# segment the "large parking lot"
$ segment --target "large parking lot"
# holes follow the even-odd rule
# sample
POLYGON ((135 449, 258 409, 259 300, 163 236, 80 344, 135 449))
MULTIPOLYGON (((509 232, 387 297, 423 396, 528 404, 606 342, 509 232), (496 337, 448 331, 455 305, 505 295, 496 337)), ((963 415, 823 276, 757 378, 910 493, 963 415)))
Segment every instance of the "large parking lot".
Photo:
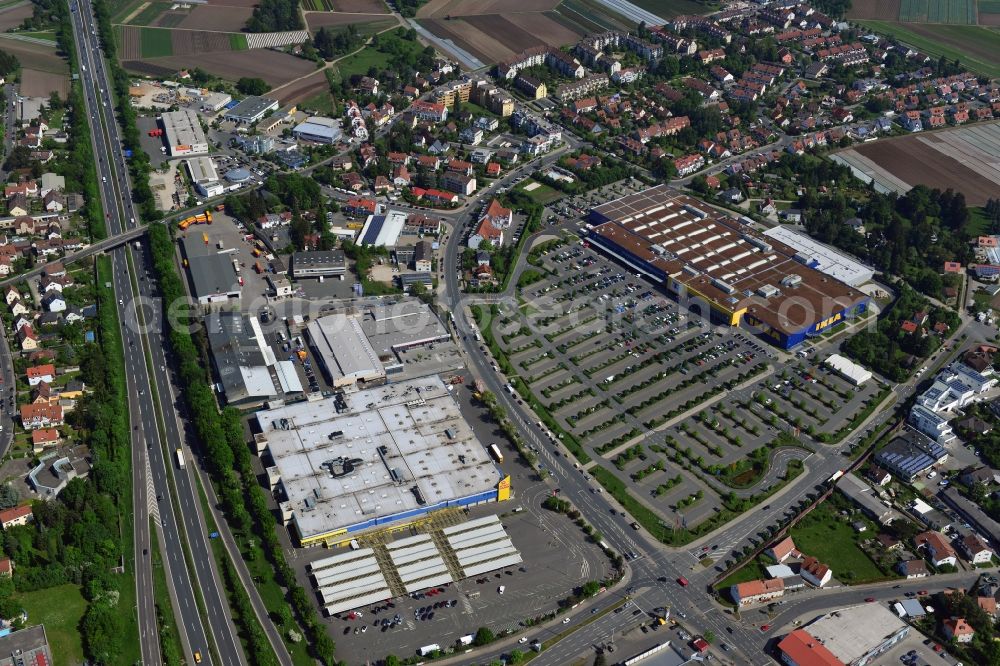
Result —
MULTIPOLYGON (((524 621, 554 610, 558 600, 566 597, 583 581, 601 579, 610 573, 610 563, 599 547, 586 541, 566 517, 543 509, 535 502, 502 504, 502 520, 507 532, 524 559, 521 564, 441 586, 440 591, 426 591, 392 599, 388 603, 359 609, 360 615, 345 612, 326 620, 338 645, 338 653, 345 663, 362 663, 392 654, 402 657, 412 656, 420 646, 436 643, 444 647, 454 646, 460 637, 475 633, 479 627, 488 627, 497 635, 525 630, 524 621), (514 504, 524 510, 513 513, 514 504)), ((475 518, 497 510, 497 504, 473 510, 469 517, 475 518)), ((330 555, 328 550, 318 550, 305 555, 311 560, 330 555)))
POLYGON ((518 310, 505 305, 490 331, 506 357, 508 378, 517 389, 527 388, 558 428, 572 435, 591 456, 598 459, 669 526, 693 528, 724 508, 724 497, 763 497, 801 467, 800 461, 825 443, 837 444, 888 388, 874 380, 859 388, 824 367, 817 357, 788 357, 741 330, 716 325, 681 309, 651 282, 587 246, 579 237, 567 232, 536 247, 528 257, 535 279, 522 281, 518 310))

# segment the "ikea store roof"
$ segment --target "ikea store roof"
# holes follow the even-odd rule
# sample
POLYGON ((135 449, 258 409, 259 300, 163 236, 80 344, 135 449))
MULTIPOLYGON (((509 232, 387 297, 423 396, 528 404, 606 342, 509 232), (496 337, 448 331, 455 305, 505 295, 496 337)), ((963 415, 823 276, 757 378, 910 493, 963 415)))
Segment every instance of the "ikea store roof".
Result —
POLYGON ((802 263, 795 249, 779 239, 769 238, 699 201, 664 185, 658 186, 608 202, 592 209, 590 218, 595 227, 591 233, 592 241, 614 252, 624 250, 635 261, 641 261, 651 270, 667 276, 730 313, 748 308, 748 314, 784 333, 793 333, 842 309, 868 300, 864 294, 802 263), (809 321, 795 321, 804 315, 809 321))
POLYGON ((399 514, 429 510, 448 502, 489 492, 495 488, 501 476, 440 378, 435 376, 401 382, 344 394, 338 406, 338 396, 312 402, 302 402, 258 412, 256 417, 287 496, 294 521, 303 541, 340 529, 350 529, 377 518, 386 523, 399 514))

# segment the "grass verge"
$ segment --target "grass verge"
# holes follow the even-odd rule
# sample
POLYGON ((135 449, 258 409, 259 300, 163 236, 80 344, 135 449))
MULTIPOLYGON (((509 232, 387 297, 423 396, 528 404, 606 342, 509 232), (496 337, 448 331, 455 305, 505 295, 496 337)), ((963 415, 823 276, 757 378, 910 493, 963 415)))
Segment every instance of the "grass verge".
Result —
POLYGON ((49 643, 52 651, 54 666, 69 666, 85 662, 81 636, 78 627, 84 614, 87 603, 77 585, 65 584, 49 588, 17 594, 14 599, 22 605, 27 614, 29 625, 44 624, 49 643))
POLYGON ((159 627, 161 654, 164 664, 178 664, 182 661, 183 652, 180 634, 178 628, 174 622, 174 615, 169 593, 165 571, 158 544, 158 537, 154 522, 150 519, 151 547, 150 557, 152 563, 153 585, 157 619, 159 627))

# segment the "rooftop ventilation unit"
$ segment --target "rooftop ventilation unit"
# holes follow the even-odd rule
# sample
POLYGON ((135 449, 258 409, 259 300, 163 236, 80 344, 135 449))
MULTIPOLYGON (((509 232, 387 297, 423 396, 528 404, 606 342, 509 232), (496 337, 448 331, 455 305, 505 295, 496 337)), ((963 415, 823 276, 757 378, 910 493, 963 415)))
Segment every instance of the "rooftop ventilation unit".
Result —
POLYGON ((696 217, 696 218, 701 219, 708 217, 708 214, 700 209, 694 206, 686 203, 683 207, 684 209, 696 217))
POLYGON ((766 284, 759 287, 756 293, 760 296, 766 298, 771 298, 780 295, 780 290, 773 285, 766 284))
POLYGON ((683 268, 684 272, 692 276, 697 276, 701 275, 701 272, 693 266, 689 264, 685 264, 683 268))
POLYGON ((802 279, 800 275, 795 274, 791 274, 782 279, 781 282, 782 285, 789 288, 797 286, 802 283, 802 279))
POLYGON ((770 253, 774 250, 771 245, 765 241, 750 234, 742 234, 741 236, 745 241, 764 253, 770 253))
POLYGON ((736 290, 733 286, 717 278, 713 278, 711 281, 711 284, 720 290, 728 294, 733 294, 736 290))

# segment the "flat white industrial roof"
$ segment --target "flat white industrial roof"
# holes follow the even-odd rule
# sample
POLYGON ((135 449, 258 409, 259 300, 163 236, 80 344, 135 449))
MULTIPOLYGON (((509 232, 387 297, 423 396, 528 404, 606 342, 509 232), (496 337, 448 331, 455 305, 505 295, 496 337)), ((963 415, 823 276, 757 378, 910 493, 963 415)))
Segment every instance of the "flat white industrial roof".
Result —
POLYGON ((832 368, 852 381, 856 384, 860 385, 872 378, 872 373, 862 366, 838 354, 833 354, 826 358, 824 362, 832 368))
POLYGON ((295 369, 295 363, 292 361, 284 360, 275 362, 275 369, 280 385, 282 392, 287 394, 290 393, 303 392, 304 389, 300 379, 295 369))
POLYGON ((204 185, 216 182, 218 181, 218 176, 214 161, 210 158, 205 156, 189 158, 185 160, 191 179, 196 183, 204 185))
POLYGON ((167 141, 172 151, 180 146, 187 146, 196 151, 207 151, 207 140, 196 113, 187 109, 181 109, 177 111, 163 112, 161 116, 167 141))
POLYGON ((307 330, 312 345, 330 374, 335 380, 341 377, 354 377, 361 378, 385 374, 384 368, 376 353, 362 329, 357 317, 340 313, 317 318, 308 325, 307 330))
POLYGON ((881 644, 888 637, 907 626, 883 604, 871 603, 838 609, 823 616, 803 628, 809 634, 821 642, 839 659, 846 664, 852 663, 873 648, 881 644))
POLYGON ((821 243, 802 233, 784 226, 776 226, 764 231, 764 235, 784 243, 793 248, 806 258, 816 260, 819 264, 814 268, 837 279, 852 287, 856 287, 870 281, 874 273, 874 269, 856 260, 842 252, 828 245, 821 243))
POLYGON ((463 417, 440 377, 432 376, 344 394, 340 414, 334 397, 312 402, 302 402, 257 412, 256 416, 301 536, 305 539, 339 529, 408 512, 417 512, 449 502, 494 491, 501 477, 486 450, 463 417))

